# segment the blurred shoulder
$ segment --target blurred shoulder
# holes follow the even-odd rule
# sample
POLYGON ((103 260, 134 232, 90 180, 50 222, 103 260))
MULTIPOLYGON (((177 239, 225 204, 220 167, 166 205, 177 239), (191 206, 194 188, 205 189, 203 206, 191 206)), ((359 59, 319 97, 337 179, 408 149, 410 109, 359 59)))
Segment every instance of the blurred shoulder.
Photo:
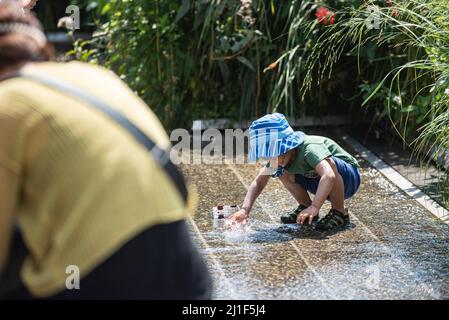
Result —
POLYGON ((59 75, 63 75, 70 74, 76 77, 80 77, 96 75, 102 75, 106 77, 115 78, 120 79, 114 72, 107 69, 101 66, 83 62, 75 61, 71 61, 69 62, 49 62, 39 63, 34 65, 29 68, 30 71, 39 71, 43 73, 59 75))

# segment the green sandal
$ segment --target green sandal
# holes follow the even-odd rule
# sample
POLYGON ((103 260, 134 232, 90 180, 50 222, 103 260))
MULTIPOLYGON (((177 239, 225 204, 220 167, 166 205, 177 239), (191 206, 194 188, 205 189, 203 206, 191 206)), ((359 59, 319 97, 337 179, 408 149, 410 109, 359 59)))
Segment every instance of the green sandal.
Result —
MULTIPOLYGON (((282 215, 280 219, 282 224, 296 224, 297 222, 297 218, 300 212, 301 212, 308 207, 300 204, 299 206, 291 211, 286 213, 287 214, 282 215)), ((319 219, 318 215, 317 216, 313 218, 313 222, 315 222, 319 219)), ((308 224, 305 220, 304 225, 308 225, 308 224)))
POLYGON ((344 214, 334 209, 331 209, 327 215, 322 219, 318 222, 315 228, 318 230, 322 231, 326 231, 339 227, 343 227, 349 225, 350 222, 349 213, 346 209, 344 214))

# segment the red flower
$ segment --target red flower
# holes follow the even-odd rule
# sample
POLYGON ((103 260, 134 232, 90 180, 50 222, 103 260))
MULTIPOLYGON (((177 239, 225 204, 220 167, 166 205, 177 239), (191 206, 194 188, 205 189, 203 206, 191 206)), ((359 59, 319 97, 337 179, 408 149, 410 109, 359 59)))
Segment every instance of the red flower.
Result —
POLYGON ((321 8, 318 8, 315 14, 316 17, 319 23, 325 25, 330 25, 334 24, 336 15, 324 7, 319 7, 321 8))

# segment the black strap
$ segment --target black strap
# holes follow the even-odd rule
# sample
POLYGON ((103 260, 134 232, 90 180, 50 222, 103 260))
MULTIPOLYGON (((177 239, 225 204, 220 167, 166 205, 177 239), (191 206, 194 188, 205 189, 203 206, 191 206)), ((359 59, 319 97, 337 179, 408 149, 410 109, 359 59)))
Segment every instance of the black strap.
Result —
POLYGON ((62 82, 58 79, 55 79, 47 76, 25 73, 17 73, 15 77, 21 77, 33 80, 48 87, 55 89, 73 97, 77 98, 105 114, 110 118, 114 120, 124 128, 139 142, 148 150, 154 159, 169 176, 177 188, 185 202, 187 203, 188 193, 184 178, 182 174, 175 164, 170 159, 170 155, 169 150, 164 150, 159 147, 144 133, 128 119, 120 113, 103 101, 94 96, 87 93, 69 84, 62 82))

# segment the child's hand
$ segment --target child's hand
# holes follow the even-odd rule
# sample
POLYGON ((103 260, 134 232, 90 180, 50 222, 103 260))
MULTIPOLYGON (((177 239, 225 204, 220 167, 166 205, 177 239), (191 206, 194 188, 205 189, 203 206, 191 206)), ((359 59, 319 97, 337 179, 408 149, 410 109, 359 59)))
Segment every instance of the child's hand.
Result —
POLYGON ((232 222, 230 223, 234 222, 241 223, 246 222, 247 218, 248 220, 248 215, 245 209, 242 209, 237 212, 231 215, 226 219, 228 219, 232 222))
POLYGON ((316 208, 316 207, 312 205, 302 211, 301 212, 298 216, 297 219, 297 223, 302 225, 305 221, 309 224, 311 224, 313 220, 313 218, 319 214, 319 208, 316 208), (307 221, 308 219, 308 223, 307 221))

